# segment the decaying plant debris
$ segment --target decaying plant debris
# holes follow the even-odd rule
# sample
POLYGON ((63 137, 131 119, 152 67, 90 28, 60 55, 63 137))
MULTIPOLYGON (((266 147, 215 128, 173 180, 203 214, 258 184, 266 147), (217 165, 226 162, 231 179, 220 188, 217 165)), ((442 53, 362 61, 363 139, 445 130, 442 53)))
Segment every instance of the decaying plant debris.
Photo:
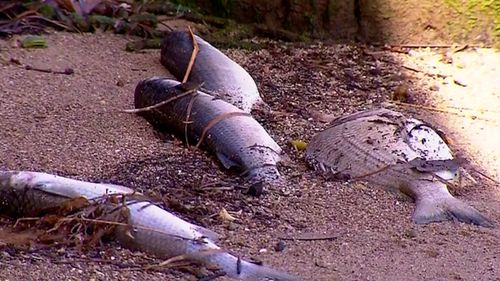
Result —
POLYGON ((193 263, 216 268, 232 278, 239 280, 261 280, 266 278, 278 281, 298 281, 302 279, 259 264, 245 261, 224 251, 215 244, 218 235, 209 230, 183 220, 160 208, 143 196, 126 187, 111 184, 86 182, 44 173, 21 171, 0 171, 0 213, 5 214, 31 215, 32 216, 46 214, 39 218, 22 218, 17 221, 35 221, 39 224, 51 225, 51 228, 41 234, 37 239, 54 243, 77 246, 78 248, 95 246, 104 235, 111 235, 126 247, 136 249, 168 259, 157 266, 160 267, 174 267, 193 263))
POLYGON ((22 1, 9 0, 0 2, 0 38, 16 34, 37 34, 45 32, 49 26, 57 30, 75 32, 93 32, 99 30, 109 30, 116 33, 139 36, 143 38, 126 43, 126 51, 138 51, 144 49, 155 49, 160 47, 160 42, 165 33, 178 27, 176 21, 184 21, 196 25, 197 30, 207 34, 213 43, 226 46, 240 46, 251 49, 262 47, 249 41, 241 41, 241 39, 250 39, 257 35, 272 38, 276 38, 286 41, 305 41, 307 38, 286 30, 271 28, 261 24, 238 24, 233 20, 203 15, 180 4, 175 4, 170 1, 157 0, 147 1, 117 0, 90 0, 86 1, 68 0, 34 0, 22 1))
MULTIPOLYGON (((146 3, 151 7, 155 7, 152 3, 140 1, 125 1, 115 0, 109 1, 99 0, 85 1, 63 0, 8 1, 0 3, 0 36, 24 33, 41 33, 49 26, 58 29, 75 32, 92 32, 98 29, 111 30, 117 33, 131 34, 151 38, 161 36, 161 32, 155 30, 158 23, 157 16, 149 12, 146 3)), ((166 16, 177 12, 176 6, 167 1, 162 1, 161 5, 166 16)))

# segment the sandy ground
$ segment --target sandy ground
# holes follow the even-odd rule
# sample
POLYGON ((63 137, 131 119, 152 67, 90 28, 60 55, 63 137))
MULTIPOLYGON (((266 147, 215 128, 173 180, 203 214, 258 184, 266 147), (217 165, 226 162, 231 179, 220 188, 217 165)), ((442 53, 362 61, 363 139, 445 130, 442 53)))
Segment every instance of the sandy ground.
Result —
POLYGON ((418 83, 412 85, 415 89, 413 94, 424 93, 429 99, 428 104, 433 105, 440 111, 434 112, 428 118, 445 127, 450 138, 455 141, 457 149, 466 153, 473 162, 492 178, 500 179, 500 84, 498 80, 500 76, 500 52, 490 49, 466 49, 460 52, 448 51, 437 52, 425 49, 411 51, 408 56, 403 56, 404 65, 421 70, 416 76, 420 78, 418 83), (423 78, 430 75, 439 75, 431 78, 423 78))
MULTIPOLYGON (((329 182, 317 176, 305 165, 302 152, 294 150, 288 142, 295 139, 308 140, 326 125, 318 119, 319 112, 337 115, 376 106, 386 101, 399 85, 406 83, 419 102, 432 103, 426 97, 438 91, 441 102, 449 102, 445 83, 427 75, 402 68, 397 62, 404 58, 410 62, 420 54, 398 55, 384 51, 377 57, 357 47, 340 45, 289 46, 270 43, 261 51, 227 50, 228 54, 248 69, 257 82, 264 99, 279 114, 258 118, 289 156, 280 168, 290 184, 285 188, 275 189, 262 198, 253 198, 243 194, 234 183, 235 173, 223 171, 215 159, 203 151, 185 148, 174 136, 157 132, 142 118, 116 111, 132 107, 133 91, 138 80, 167 73, 159 63, 159 50, 136 53, 123 52, 127 38, 110 34, 83 35, 56 33, 48 36, 49 49, 27 50, 13 47, 15 40, 0 42, 2 59, 14 58, 32 66, 62 70, 69 67, 76 71, 72 76, 29 71, 6 61, 0 67, 0 169, 35 170, 88 180, 122 184, 164 199, 169 208, 185 219, 209 227, 222 235, 221 246, 245 258, 252 258, 312 280, 500 280, 500 228, 489 229, 452 222, 419 226, 410 223, 414 204, 405 198, 362 183, 329 182), (301 233, 329 233, 337 237, 332 240, 306 241, 287 241, 283 252, 274 251, 280 236, 295 236, 301 233), (232 212, 242 211, 235 223, 222 222, 216 215, 223 207, 232 212), (219 186, 233 186, 236 190, 224 191, 206 188, 213 183, 219 186)), ((132 253, 111 243, 83 252, 62 247, 43 249, 38 244, 27 247, 0 246, 0 280, 194 280, 192 276, 171 270, 159 271, 131 270, 158 261, 141 253, 132 253)), ((476 175, 477 183, 468 182, 453 190, 454 194, 477 208, 498 224, 500 220, 500 192, 497 185, 476 175)), ((498 97, 498 73, 485 71, 492 76, 467 77, 467 91, 475 82, 498 97)), ((498 135, 493 143, 477 145, 477 151, 492 156, 488 163, 498 164, 498 135)), ((447 117, 432 119, 458 132, 453 136, 462 147, 475 140, 460 139, 467 135, 459 126, 447 125, 447 117)), ((13 222, 2 218, 0 228, 5 235, 13 222)), ((497 121, 484 126, 498 129, 498 115, 490 114, 497 121)), ((429 61, 417 61, 426 73, 429 61)), ((492 65, 495 61, 485 57, 482 63, 492 65)), ((499 171, 482 166, 493 176, 499 171)), ((486 133, 475 139, 489 139, 492 135, 486 133)), ((498 105, 488 103, 489 109, 498 110, 498 105)), ((426 113, 430 119, 438 115, 426 113)))

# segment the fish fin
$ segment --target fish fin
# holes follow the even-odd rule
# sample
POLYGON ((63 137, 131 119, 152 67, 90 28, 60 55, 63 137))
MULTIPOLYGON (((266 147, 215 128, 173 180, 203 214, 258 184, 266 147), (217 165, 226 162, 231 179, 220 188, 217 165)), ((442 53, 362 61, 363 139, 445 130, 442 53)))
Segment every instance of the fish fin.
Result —
POLYGON ((197 225, 193 225, 196 231, 202 234, 202 236, 206 237, 207 238, 213 242, 217 242, 219 238, 219 235, 215 232, 211 230, 197 225))
POLYGON ((232 168, 230 167, 235 167, 239 166, 237 163, 232 160, 227 156, 223 153, 219 151, 217 152, 216 153, 217 157, 225 168, 228 169, 232 168))
POLYGON ((460 200, 451 196, 450 197, 446 197, 440 200, 429 200, 431 199, 417 201, 416 208, 413 215, 413 221, 417 224, 427 224, 433 222, 437 222, 449 220, 457 220, 461 222, 487 227, 494 227, 494 224, 487 218, 474 208, 461 200, 460 200))
POLYGON ((255 102, 252 106, 252 110, 251 108, 252 113, 255 112, 267 113, 269 114, 273 112, 271 106, 259 97, 259 99, 255 101, 255 102))

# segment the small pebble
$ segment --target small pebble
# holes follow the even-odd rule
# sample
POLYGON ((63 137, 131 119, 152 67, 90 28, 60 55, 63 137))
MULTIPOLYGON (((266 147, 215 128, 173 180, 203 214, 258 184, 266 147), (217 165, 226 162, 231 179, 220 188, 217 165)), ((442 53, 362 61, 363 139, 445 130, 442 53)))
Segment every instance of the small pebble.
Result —
POLYGON ((231 230, 236 230, 237 228, 237 224, 236 224, 232 222, 231 222, 227 225, 227 229, 233 231, 231 230))
POLYGON ((262 195, 264 188, 264 184, 261 182, 256 182, 258 183, 253 183, 249 188, 248 190, 248 194, 256 197, 260 197, 262 195))
POLYGON ((12 257, 12 256, 9 252, 5 251, 3 251, 2 254, 2 256, 7 257, 12 257))
POLYGON ((417 231, 415 229, 411 229, 406 232, 406 236, 409 238, 413 238, 417 237, 417 231))
POLYGON ((286 245, 285 241, 281 240, 279 240, 277 244, 275 246, 275 250, 276 252, 280 252, 284 250, 286 246, 286 245))
POLYGON ((429 90, 434 91, 438 91, 440 88, 438 84, 434 84, 430 86, 429 89, 429 90))

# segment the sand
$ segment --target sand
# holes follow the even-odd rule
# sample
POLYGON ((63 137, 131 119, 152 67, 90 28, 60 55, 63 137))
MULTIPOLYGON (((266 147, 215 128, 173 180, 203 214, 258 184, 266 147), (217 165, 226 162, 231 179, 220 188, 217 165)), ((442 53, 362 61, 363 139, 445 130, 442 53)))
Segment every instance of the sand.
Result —
MULTIPOLYGON (((256 81, 263 98, 278 114, 256 117, 283 148, 287 157, 279 167, 290 184, 285 188, 275 188, 259 199, 245 195, 239 187, 237 173, 225 171, 213 156, 201 150, 185 147, 180 140, 169 134, 156 131, 143 118, 117 111, 133 107, 133 91, 138 80, 157 75, 169 75, 159 64, 159 50, 130 53, 124 51, 128 38, 108 33, 76 34, 56 32, 47 36, 49 48, 27 50, 16 47, 16 38, 0 42, 2 62, 0 69, 0 169, 43 171, 80 179, 122 184, 162 199, 170 210, 187 220, 207 227, 221 234, 221 246, 246 259, 252 258, 311 280, 500 280, 500 228, 489 229, 453 222, 417 226, 410 221, 414 205, 411 200, 364 183, 330 182, 316 175, 303 161, 303 152, 294 149, 288 141, 299 139, 307 142, 313 134, 326 126, 318 112, 339 115, 377 106, 388 100, 398 85, 406 84, 418 103, 429 105, 448 100, 446 92, 476 95, 477 89, 471 85, 480 85, 486 96, 497 97, 491 102, 479 105, 498 111, 498 69, 498 53, 479 57, 479 50, 464 50, 475 64, 480 58, 486 74, 478 77, 466 76, 466 87, 458 86, 448 91, 444 80, 401 67, 421 56, 414 66, 426 73, 436 51, 422 51, 399 54, 385 50, 369 50, 379 55, 368 54, 362 46, 336 45, 288 45, 270 42, 260 51, 224 50, 228 55, 246 68, 256 81), (332 234, 336 239, 312 241, 287 241, 284 251, 274 251, 281 236, 295 236, 302 233, 332 234), (8 62, 11 57, 31 66, 56 70, 75 69, 73 75, 36 72, 8 62), (234 213, 238 220, 230 224, 220 220, 217 215, 222 208, 234 213), (211 185, 235 188, 228 191, 207 188, 211 185), (432 98, 440 94, 436 102, 432 98)), ((28 247, 0 246, 0 280, 196 280, 192 275, 169 269, 158 271, 134 270, 160 261, 142 253, 132 252, 110 242, 84 252, 61 246, 46 249, 36 243, 28 247)), ((498 181, 499 138, 487 144, 475 144, 494 136, 490 131, 498 130, 499 114, 491 113, 486 117, 497 121, 486 122, 466 116, 451 122, 449 116, 414 110, 419 117, 439 124, 456 141, 455 149, 476 157, 477 167, 498 181), (469 128, 487 127, 489 131, 471 139, 469 128), (473 124, 462 130, 458 122, 473 124), (480 127, 472 121, 482 122, 480 127)), ((451 190, 455 195, 474 206, 498 224, 500 220, 500 189, 492 181, 471 172, 477 182, 466 180, 462 186, 451 190)), ((0 235, 13 227, 13 220, 1 219, 0 235)))

